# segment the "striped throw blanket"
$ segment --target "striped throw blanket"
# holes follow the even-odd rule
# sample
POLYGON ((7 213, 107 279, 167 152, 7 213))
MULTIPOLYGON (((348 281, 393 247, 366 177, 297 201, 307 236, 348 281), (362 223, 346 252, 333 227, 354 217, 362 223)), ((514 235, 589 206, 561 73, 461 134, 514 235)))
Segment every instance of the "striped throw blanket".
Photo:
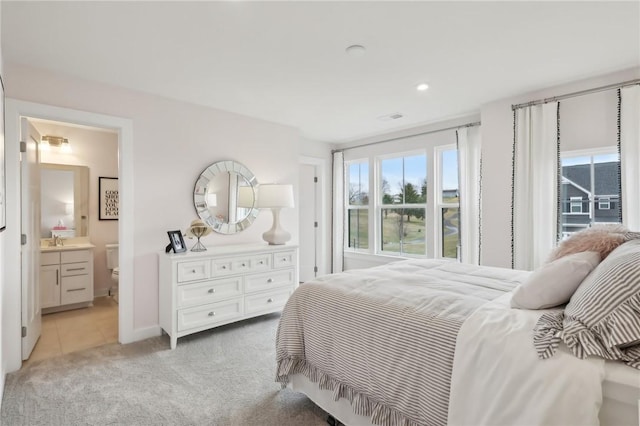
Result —
POLYGON ((324 389, 332 390, 335 399, 346 398, 350 401, 354 412, 371 418, 372 423, 382 425, 446 425, 452 367, 457 334, 464 321, 480 306, 514 288, 522 278, 510 270, 473 266, 438 260, 409 260, 369 269, 352 271, 326 276, 300 286, 290 298, 282 314, 276 338, 277 360, 277 381, 286 386, 290 375, 301 373, 324 389))

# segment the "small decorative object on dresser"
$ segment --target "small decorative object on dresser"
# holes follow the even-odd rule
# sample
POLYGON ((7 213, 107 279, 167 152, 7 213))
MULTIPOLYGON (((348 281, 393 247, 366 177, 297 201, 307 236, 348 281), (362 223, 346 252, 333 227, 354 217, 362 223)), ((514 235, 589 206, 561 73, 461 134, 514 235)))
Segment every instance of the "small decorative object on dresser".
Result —
POLYGON ((170 241, 169 245, 166 246, 165 250, 166 254, 173 250, 174 253, 186 252, 186 245, 180 231, 176 230, 177 231, 167 231, 168 236, 170 241))
POLYGON ((212 229, 201 220, 197 219, 192 221, 189 228, 186 230, 185 235, 190 238, 197 237, 197 243, 190 250, 196 252, 206 251, 207 249, 200 241, 201 237, 208 235, 212 232, 212 229))
POLYGON ((205 252, 190 252, 179 255, 159 253, 159 320, 161 328, 170 336, 170 343, 172 350, 177 346, 177 338, 237 321, 281 310, 298 284, 298 246, 277 247, 260 244, 247 244, 242 245, 211 247, 205 252))

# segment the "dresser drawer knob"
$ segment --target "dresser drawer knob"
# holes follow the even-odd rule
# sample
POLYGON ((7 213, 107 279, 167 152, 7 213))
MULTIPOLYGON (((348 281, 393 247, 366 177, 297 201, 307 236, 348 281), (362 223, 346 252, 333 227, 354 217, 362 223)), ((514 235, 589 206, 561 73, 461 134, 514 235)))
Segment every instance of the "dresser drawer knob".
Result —
POLYGON ((226 265, 224 265, 220 268, 222 269, 226 269, 226 265))
POLYGON ((264 264, 264 261, 260 261, 259 263, 260 265, 264 264))
POLYGON ((267 283, 272 283, 273 282, 273 278, 268 278, 267 281, 267 283))
POLYGON ((245 267, 246 265, 246 263, 242 263, 242 267, 245 267))
POLYGON ((210 312, 209 311, 208 316, 211 317, 215 316, 215 312, 210 312))
POLYGON ((282 261, 285 262, 287 261, 287 258, 282 258, 282 261))
POLYGON ((191 274, 195 274, 196 272, 196 271, 194 268, 191 272, 193 273, 191 274))
POLYGON ((273 302, 273 298, 269 298, 267 301, 268 303, 272 303, 273 302))
POLYGON ((212 293, 211 294, 215 293, 215 289, 213 288, 212 288, 208 290, 208 293, 212 293))

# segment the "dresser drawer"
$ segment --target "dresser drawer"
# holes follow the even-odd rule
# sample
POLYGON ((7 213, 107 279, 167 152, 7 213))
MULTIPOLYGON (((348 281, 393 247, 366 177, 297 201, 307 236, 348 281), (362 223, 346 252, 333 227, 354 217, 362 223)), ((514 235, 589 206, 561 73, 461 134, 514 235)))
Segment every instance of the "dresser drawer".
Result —
POLYGON ((210 268, 210 261, 206 260, 198 260, 200 261, 183 262, 177 263, 177 279, 178 283, 188 282, 198 280, 207 279, 211 277, 210 268))
POLYGON ((221 259, 214 259, 212 262, 212 272, 214 277, 230 275, 234 273, 233 267, 234 263, 234 259, 225 258, 221 259))
POLYGON ((251 292, 270 289, 272 288, 285 286, 294 284, 295 276, 295 269, 288 269, 286 270, 277 270, 259 274, 247 275, 245 278, 245 292, 251 292))
POLYGON ((78 263, 65 263, 61 265, 61 276, 65 277, 68 276, 81 275, 85 275, 89 274, 90 270, 90 266, 89 262, 82 262, 78 263))
POLYGON ((268 292, 259 293, 245 296, 245 313, 249 314, 270 311, 282 309, 293 291, 293 288, 288 288, 286 289, 281 289, 268 292))
POLYGON ((77 303, 91 301, 93 296, 93 289, 91 288, 92 282, 88 275, 75 275, 77 276, 64 277, 61 281, 61 286, 60 303, 61 305, 77 303))
POLYGON ((61 257, 61 263, 70 263, 87 262, 91 260, 92 256, 92 250, 79 250, 63 251, 60 253, 61 257))
POLYGON ((60 262, 60 252, 41 252, 40 259, 40 264, 43 265, 58 265, 60 262))
POLYGON ((263 254, 259 255, 255 255, 250 258, 250 267, 252 272, 256 272, 270 270, 271 268, 272 259, 271 254, 263 254))
POLYGON ((273 263, 273 267, 276 268, 290 267, 296 265, 296 251, 289 251, 277 252, 273 254, 274 259, 273 263))
POLYGON ((177 311, 177 329, 179 332, 190 329, 199 327, 212 326, 219 323, 243 317, 243 299, 241 297, 230 300, 189 308, 181 309, 177 311))
POLYGON ((242 277, 232 277, 229 278, 184 285, 178 287, 177 292, 177 304, 179 308, 210 303, 243 295, 242 277))

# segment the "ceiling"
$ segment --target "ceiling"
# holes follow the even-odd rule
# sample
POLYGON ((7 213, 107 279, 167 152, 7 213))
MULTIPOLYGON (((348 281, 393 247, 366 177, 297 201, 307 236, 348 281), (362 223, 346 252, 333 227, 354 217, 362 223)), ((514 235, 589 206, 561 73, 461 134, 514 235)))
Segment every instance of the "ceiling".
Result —
POLYGON ((201 105, 213 107, 299 128, 307 139, 338 143, 477 112, 482 104, 502 98, 640 65, 640 3, 636 1, 538 2, 430 2, 359 1, 353 2, 264 1, 190 2, 39 2, 2 0, 2 41, 4 62, 27 65, 201 105), (349 56, 344 50, 355 43, 367 48, 363 56, 349 56), (416 91, 416 85, 425 81, 431 87, 425 92, 416 91), (397 112, 404 116, 398 120, 379 119, 397 112))

